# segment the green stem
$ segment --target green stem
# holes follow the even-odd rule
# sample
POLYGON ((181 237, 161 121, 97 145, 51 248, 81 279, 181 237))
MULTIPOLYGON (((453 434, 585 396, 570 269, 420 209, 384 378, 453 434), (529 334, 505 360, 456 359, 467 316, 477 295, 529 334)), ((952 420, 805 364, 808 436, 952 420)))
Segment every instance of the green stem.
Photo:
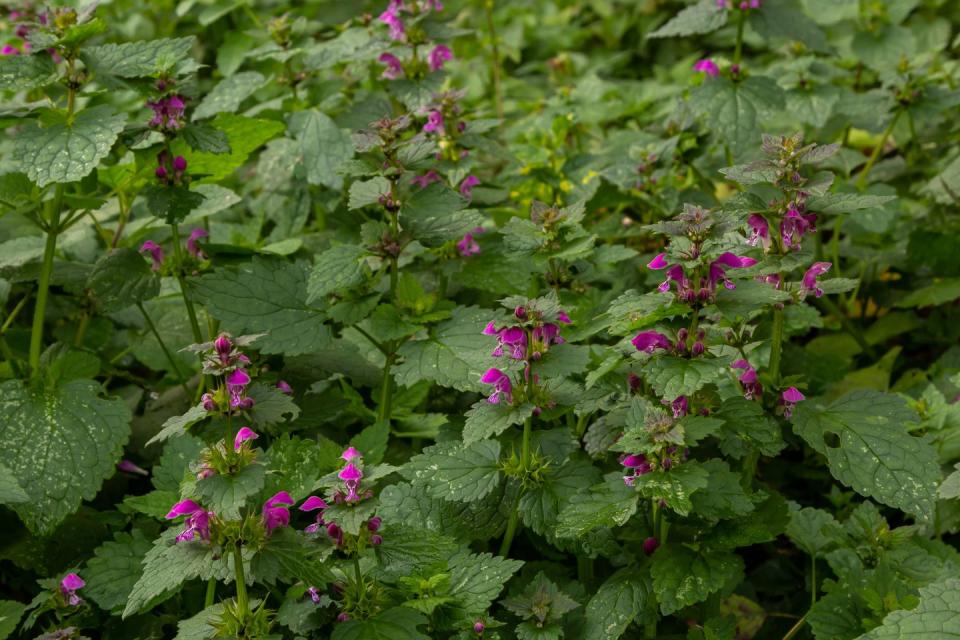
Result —
POLYGON ((816 558, 811 555, 811 607, 816 603, 817 599, 816 565, 816 558))
MULTIPOLYGON (((505 558, 508 554, 513 540, 519 525, 519 506, 522 493, 522 486, 519 491, 508 521, 508 525, 500 546, 499 555, 505 558)), ((532 429, 532 418, 527 418, 524 422, 522 441, 521 458, 521 473, 527 473, 530 462, 530 453, 532 429)))
POLYGON ((33 320, 29 353, 29 365, 32 375, 38 375, 40 357, 43 344, 43 335, 45 315, 49 292, 49 287, 53 269, 53 264, 59 227, 64 188, 62 184, 58 184, 55 189, 55 194, 50 212, 43 260, 41 268, 33 320))
POLYGON ((784 313, 783 309, 775 309, 773 313, 773 322, 771 338, 771 350, 769 362, 769 370, 770 376, 775 384, 779 383, 782 347, 784 328, 784 313))
POLYGON ((380 398, 377 418, 378 422, 390 421, 392 410, 392 392, 393 388, 391 372, 391 369, 395 356, 394 352, 387 355, 384 365, 380 398))
POLYGON ((502 120, 504 115, 500 58, 498 42, 493 13, 494 5, 494 0, 483 0, 487 24, 491 39, 492 74, 494 89, 494 98, 496 111, 498 118, 502 120))
POLYGON ((867 182, 867 178, 872 168, 879 158, 882 153, 887 141, 900 117, 903 112, 902 110, 898 110, 883 133, 880 141, 874 149, 866 164, 858 177, 857 184, 858 188, 862 190, 866 187, 867 182))
POLYGON ((0 328, 0 335, 4 335, 19 313, 23 309, 30 297, 28 293, 20 300, 11 312, 0 328))
POLYGON ((136 305, 140 311, 148 327, 157 341, 171 366, 173 371, 179 380, 186 397, 190 398, 190 392, 186 385, 185 380, 171 352, 165 344, 152 320, 141 302, 137 302, 136 305))
POLYGON ((216 585, 216 579, 211 577, 208 581, 206 593, 204 603, 204 608, 207 608, 213 605, 215 597, 216 585))
POLYGON ((741 60, 743 36, 745 23, 746 11, 739 11, 735 49, 733 61, 733 64, 739 65, 741 60))
POLYGON ((190 321, 195 343, 200 343, 204 342, 193 304, 189 297, 186 284, 186 280, 183 273, 183 260, 180 235, 177 223, 171 225, 176 263, 176 276, 180 285, 181 292, 190 321))
POLYGON ((242 546, 239 540, 235 544, 234 554, 235 574, 238 613, 245 621, 249 613, 249 611, 242 556, 242 546))
POLYGON ((877 355, 874 349, 867 341, 865 336, 861 330, 851 322, 851 321, 837 306, 834 302, 826 297, 816 299, 815 304, 832 315, 836 316, 839 320, 844 330, 855 340, 862 350, 870 359, 876 361, 877 355))
POLYGON ((84 338, 90 322, 91 317, 89 313, 85 311, 82 315, 74 336, 73 346, 78 348, 82 346, 84 338))
POLYGON ((587 556, 579 555, 577 559, 578 579, 588 590, 594 579, 594 566, 593 559, 587 556))
POLYGON ((805 615, 789 630, 782 640, 790 640, 799 633, 805 623, 806 615, 805 615))

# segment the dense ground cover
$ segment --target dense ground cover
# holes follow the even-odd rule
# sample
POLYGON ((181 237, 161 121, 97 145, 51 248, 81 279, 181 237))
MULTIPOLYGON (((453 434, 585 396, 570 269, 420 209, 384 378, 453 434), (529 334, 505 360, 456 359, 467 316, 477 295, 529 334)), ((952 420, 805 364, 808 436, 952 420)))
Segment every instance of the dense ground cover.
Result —
POLYGON ((117 1, 71 8, 4 2, 0 64, 0 354, 0 638, 331 638, 342 640, 629 638, 871 640, 960 638, 960 313, 958 3, 954 0, 702 0, 698 3, 648 0, 392 0, 384 2, 197 0, 117 1))

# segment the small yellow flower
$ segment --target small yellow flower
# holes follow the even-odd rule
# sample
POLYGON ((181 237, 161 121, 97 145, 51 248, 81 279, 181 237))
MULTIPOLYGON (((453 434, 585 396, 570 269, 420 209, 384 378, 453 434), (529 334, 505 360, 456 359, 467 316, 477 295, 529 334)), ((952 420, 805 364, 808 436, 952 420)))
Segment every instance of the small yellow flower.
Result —
POLYGON ((568 180, 564 180, 559 184, 559 188, 564 192, 570 192, 573 187, 572 183, 568 180))

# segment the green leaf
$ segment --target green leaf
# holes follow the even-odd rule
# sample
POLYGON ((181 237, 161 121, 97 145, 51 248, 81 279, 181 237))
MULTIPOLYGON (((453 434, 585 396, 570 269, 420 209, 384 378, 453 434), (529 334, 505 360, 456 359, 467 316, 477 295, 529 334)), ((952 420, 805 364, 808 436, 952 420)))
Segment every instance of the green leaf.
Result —
POLYGON ((758 144, 761 132, 760 124, 784 108, 784 94, 773 78, 757 75, 751 75, 737 84, 724 77, 707 78, 702 85, 691 91, 690 103, 693 110, 705 118, 711 130, 722 134, 734 153, 742 153, 758 144))
POLYGON ((425 487, 412 485, 408 483, 399 483, 385 487, 381 495, 381 506, 377 513, 386 521, 394 522, 445 533, 466 540, 487 540, 499 534, 505 526, 506 516, 501 514, 512 508, 516 498, 507 496, 507 483, 502 483, 499 488, 482 500, 470 503, 452 502, 428 496, 425 487))
POLYGON ((500 461, 500 443, 495 440, 481 440, 464 446, 454 442, 441 443, 424 449, 422 453, 411 458, 404 468, 404 476, 416 484, 426 485, 428 495, 453 501, 470 502, 481 499, 495 489, 500 481, 499 465, 500 461))
POLYGON ((324 324, 325 314, 307 303, 307 275, 304 266, 278 259, 254 257, 252 261, 233 267, 221 268, 192 282, 197 297, 203 301, 213 316, 222 322, 225 329, 236 335, 266 333, 255 343, 263 353, 296 355, 315 351, 331 342, 329 330, 324 324))
POLYGON ((786 527, 786 534, 797 547, 812 557, 822 557, 825 550, 829 549, 842 534, 842 529, 840 525, 830 513, 819 509, 808 507, 791 512, 790 520, 786 527))
POLYGON ((632 569, 626 568, 615 572, 597 591, 589 601, 586 607, 584 633, 586 638, 601 640, 616 640, 624 634, 627 628, 647 607, 652 598, 652 588, 648 577, 632 569))
POLYGON ((192 119, 196 121, 211 117, 222 112, 235 113, 244 99, 249 97, 265 84, 266 78, 260 73, 253 71, 245 71, 221 80, 203 99, 193 112, 192 119))
POLYGON ((250 570, 255 581, 273 585, 279 580, 290 582, 302 581, 307 585, 320 588, 334 579, 324 562, 332 551, 330 546, 320 545, 287 526, 273 531, 267 540, 250 562, 250 570))
POLYGON ((297 112, 291 119, 291 130, 297 136, 307 173, 307 179, 310 184, 321 185, 338 190, 342 185, 342 178, 337 169, 353 157, 354 147, 349 134, 338 126, 329 116, 316 110, 297 112))
POLYGON ((68 515, 76 510, 82 500, 94 498, 103 480, 113 474, 129 434, 130 410, 122 400, 100 398, 101 386, 90 380, 73 380, 53 389, 45 391, 30 389, 22 381, 12 380, 0 385, 0 438, 4 443, 0 456, 0 462, 10 468, 30 498, 30 503, 12 506, 31 530, 38 533, 49 533, 68 515))
POLYGON ((553 637, 561 637, 559 624, 564 615, 580 606, 575 600, 565 593, 541 571, 526 587, 522 593, 513 597, 506 598, 500 602, 504 607, 524 620, 517 628, 518 637, 523 639, 540 637, 541 630, 553 633, 553 637))
POLYGON ((709 33, 718 29, 727 23, 727 9, 717 6, 716 0, 701 0, 696 4, 685 8, 672 18, 665 24, 647 36, 649 38, 681 37, 692 35, 709 33))
POLYGON ((557 538, 579 538, 599 527, 609 528, 623 525, 636 513, 639 493, 624 485, 622 479, 614 478, 613 479, 579 493, 570 499, 569 503, 559 516, 556 531, 557 538))
POLYGON ((702 468, 709 472, 708 484, 695 493, 691 498, 694 510, 698 516, 713 519, 732 518, 750 513, 754 508, 754 504, 750 497, 745 493, 741 483, 741 475, 732 471, 726 461, 718 459, 711 459, 702 463, 702 468))
POLYGON ((759 403, 746 400, 739 395, 725 400, 718 411, 712 416, 725 421, 720 433, 721 449, 725 455, 739 459, 748 453, 751 448, 755 448, 766 456, 776 456, 786 445, 782 438, 780 425, 766 414, 759 403))
POLYGON ((163 534, 146 554, 143 561, 143 573, 134 585, 122 615, 125 618, 148 609, 169 597, 185 582, 192 579, 231 575, 233 565, 227 562, 228 555, 216 557, 210 545, 197 541, 173 543, 178 530, 170 529, 163 534))
POLYGON ((488 310, 474 307, 456 307, 451 318, 442 322, 433 329, 428 339, 405 342, 397 352, 404 359, 393 367, 393 375, 400 386, 411 386, 423 380, 428 380, 463 391, 471 390, 478 391, 484 387, 478 381, 487 367, 484 363, 493 363, 491 338, 482 334, 483 327, 496 316, 488 310))
POLYGON ((409 526, 399 525, 392 521, 384 531, 383 543, 377 547, 377 552, 381 570, 392 577, 408 575, 424 568, 444 563, 457 549, 457 544, 450 538, 435 531, 426 529, 416 525, 409 526))
POLYGON ((215 474, 197 481, 195 499, 205 507, 228 518, 239 518, 240 508, 244 506, 249 497, 258 494, 263 487, 266 469, 264 465, 257 463, 248 465, 235 474, 215 474))
POLYGON ((960 463, 957 463, 954 467, 956 470, 946 477, 940 486, 939 491, 940 497, 946 499, 951 499, 960 497, 960 463))
POLYGON ((281 490, 286 490, 298 502, 310 494, 317 481, 322 475, 335 470, 339 461, 339 448, 332 455, 313 439, 303 439, 286 433, 273 441, 267 453, 266 463, 269 470, 266 480, 266 494, 272 495, 281 490))
POLYGON ((901 397, 873 391, 853 391, 826 406, 811 399, 799 404, 794 417, 794 429, 813 449, 826 456, 830 470, 834 477, 861 494, 926 520, 932 517, 940 476, 936 450, 928 443, 909 434, 906 425, 919 419, 901 397))
POLYGON ((204 202, 205 196, 201 193, 182 186, 148 185, 142 192, 146 198, 148 211, 153 215, 162 219, 169 224, 182 222, 187 216, 204 202))
POLYGON ((920 603, 911 611, 894 611, 884 618, 882 625, 861 636, 856 640, 900 640, 909 638, 919 640, 946 640, 950 638, 960 638, 960 578, 949 578, 920 588, 919 593, 920 603))
POLYGON ((121 248, 112 250, 100 258, 94 266, 87 281, 87 285, 106 311, 115 311, 158 295, 160 288, 160 281, 156 274, 151 271, 142 255, 132 249, 121 248))
POLYGON ((181 415, 168 418, 163 424, 160 431, 147 441, 147 445, 162 442, 172 437, 176 437, 185 434, 187 429, 194 424, 208 417, 209 413, 203 407, 201 403, 192 407, 185 413, 181 415))
POLYGON ((763 11, 751 11, 749 17, 751 26, 763 37, 776 39, 781 38, 803 42, 807 47, 816 51, 829 51, 826 35, 818 25, 795 6, 794 0, 767 0, 763 5, 763 11))
POLYGON ((681 515, 687 516, 693 507, 691 496, 697 491, 707 486, 710 473, 704 465, 692 460, 681 464, 668 470, 660 469, 637 477, 634 485, 644 497, 653 500, 663 500, 671 508, 681 515))
POLYGON ((72 123, 67 121, 64 114, 57 114, 43 127, 33 123, 20 131, 15 138, 12 158, 17 167, 41 187, 51 184, 77 181, 88 175, 110 151, 126 121, 126 115, 116 113, 111 106, 99 105, 82 111, 74 117, 72 123))
POLYGON ((128 78, 154 76, 164 72, 173 71, 178 63, 189 54, 195 43, 195 38, 191 36, 183 38, 171 38, 87 47, 81 50, 80 56, 86 66, 96 73, 128 78))
POLYGON ((50 56, 44 53, 37 55, 8 55, 0 56, 0 90, 8 90, 27 91, 51 84, 57 80, 59 75, 56 65, 50 56))
POLYGON ((882 208, 887 203, 896 200, 896 196, 846 193, 828 193, 822 196, 814 196, 807 201, 807 211, 828 214, 843 214, 866 210, 882 208))
POLYGON ((937 306, 950 303, 960 297, 960 278, 937 278, 933 283, 915 290, 893 305, 898 308, 908 308, 937 306))
POLYGON ((600 472, 592 463, 582 459, 572 459, 556 469, 548 472, 543 482, 521 494, 520 510, 523 523, 537 533, 548 537, 552 535, 559 514, 581 488, 592 486, 600 481, 600 472))
POLYGON ((87 584, 83 591, 84 596, 88 597, 102 609, 120 614, 132 589, 141 576, 143 558, 154 545, 140 530, 134 529, 131 534, 120 532, 115 535, 112 541, 107 541, 94 550, 94 557, 89 560, 82 574, 87 584))
POLYGON ((449 594, 457 599, 464 610, 469 614, 479 614, 486 610, 496 598, 512 575, 517 572, 524 562, 500 557, 487 553, 475 554, 462 550, 448 560, 448 570, 450 574, 450 587, 449 594))
POLYGON ((378 203, 381 197, 390 193, 390 181, 382 176, 378 176, 368 180, 360 181, 356 181, 351 184, 349 191, 349 209, 352 210, 358 209, 369 205, 378 203))
POLYGON ((225 132, 206 124, 192 123, 180 130, 179 135, 192 150, 217 154, 225 154, 231 152, 229 140, 225 132))
POLYGON ((130 511, 146 515, 158 520, 165 520, 165 516, 169 511, 171 506, 179 500, 179 491, 156 490, 149 493, 137 496, 127 496, 123 501, 121 511, 129 512, 130 511))
POLYGON ((733 548, 752 545, 773 540, 784 531, 788 522, 788 506, 786 501, 780 494, 771 493, 768 498, 757 506, 756 510, 749 514, 736 519, 721 521, 714 526, 709 535, 709 544, 715 548, 733 548))
POLYGON ((479 211, 472 209, 458 211, 445 215, 431 217, 409 216, 405 219, 405 226, 420 243, 428 247, 438 247, 450 241, 461 238, 483 224, 485 218, 479 211))
POLYGON ((532 415, 534 407, 529 403, 516 407, 499 404, 493 404, 485 399, 477 401, 465 414, 466 418, 463 433, 463 440, 465 444, 471 444, 501 434, 511 426, 521 424, 532 415))
POLYGON ((0 640, 4 640, 10 636, 14 631, 20 619, 26 608, 26 606, 18 602, 9 600, 0 600, 0 640))
POLYGON ((419 632, 416 627, 427 623, 427 619, 421 614, 408 607, 399 606, 389 609, 370 618, 362 620, 351 620, 336 625, 330 640, 430 640, 430 637, 419 632))
POLYGON ((658 396, 669 399, 673 399, 683 395, 690 396, 708 384, 717 380, 727 369, 726 360, 718 358, 703 358, 689 359, 672 356, 661 356, 650 359, 644 367, 644 376, 651 385, 658 396))
POLYGON ((665 615, 669 615, 687 606, 706 600, 711 594, 739 583, 743 576, 744 564, 742 559, 734 553, 706 548, 694 549, 678 543, 670 543, 660 547, 654 554, 651 570, 654 590, 660 603, 661 612, 665 615))
POLYGON ((221 113, 207 124, 226 133, 230 149, 230 153, 211 153, 192 150, 185 140, 178 138, 171 145, 172 155, 183 155, 188 162, 188 168, 191 174, 204 176, 203 182, 208 183, 221 181, 245 163, 250 153, 284 131, 283 123, 272 120, 251 118, 233 114, 221 113))
POLYGON ((0 465, 0 504, 6 504, 28 502, 30 498, 23 488, 21 487, 12 471, 4 465, 0 465))
POLYGON ((367 254, 366 249, 360 245, 348 244, 339 244, 331 247, 316 256, 315 263, 311 270, 307 287, 307 301, 311 303, 328 295, 333 292, 340 292, 355 286, 364 281, 367 271, 363 259, 367 254))
POLYGON ((216 636, 217 632, 216 626, 222 618, 224 609, 223 603, 218 603, 206 608, 195 615, 177 622, 178 633, 173 640, 207 640, 216 636))
POLYGON ((359 450, 363 455, 364 463, 368 465, 375 465, 381 463, 386 452, 390 437, 390 425, 388 421, 381 421, 367 427, 358 434, 352 437, 349 444, 359 450))
POLYGON ((260 425, 270 425, 295 420, 300 414, 300 409, 292 397, 284 393, 272 385, 269 386, 259 382, 255 382, 248 388, 247 395, 255 401, 254 407, 250 410, 251 420, 260 425))
POLYGON ((718 293, 716 305, 726 318, 745 317, 750 317, 754 312, 763 313, 768 306, 779 303, 781 304, 791 297, 789 293, 773 288, 770 284, 752 280, 738 280, 735 290, 721 289, 718 293))

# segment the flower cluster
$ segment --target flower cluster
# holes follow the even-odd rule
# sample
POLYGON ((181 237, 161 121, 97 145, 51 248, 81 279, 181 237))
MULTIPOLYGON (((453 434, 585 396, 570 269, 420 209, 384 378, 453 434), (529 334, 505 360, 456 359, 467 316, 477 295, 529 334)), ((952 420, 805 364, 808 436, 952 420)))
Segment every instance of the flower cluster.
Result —
POLYGON ((646 266, 653 270, 665 270, 666 278, 658 287, 659 291, 666 293, 675 287, 675 295, 678 301, 687 303, 715 301, 718 283, 722 283, 725 288, 734 290, 735 284, 726 276, 726 270, 732 268, 743 268, 753 266, 757 261, 751 257, 739 256, 729 252, 725 252, 709 263, 705 276, 689 276, 683 266, 679 264, 669 264, 664 253, 659 254, 646 266))
MULTIPOLYGON (((153 112, 153 116, 148 123, 149 128, 165 131, 177 131, 185 126, 185 111, 186 105, 182 97, 174 93, 161 98, 155 101, 148 101, 147 105, 153 112)), ((167 86, 168 81, 165 81, 163 87, 167 86)))
MULTIPOLYGON (((160 272, 164 263, 166 255, 163 246, 153 240, 148 240, 143 242, 140 248, 140 252, 150 255, 151 261, 151 269, 156 272, 160 272)), ((188 254, 197 260, 203 260, 207 257, 200 245, 200 240, 209 236, 208 232, 202 228, 195 228, 190 233, 185 243, 188 254)))
MULTIPOLYGON (((354 505, 373 496, 373 492, 368 489, 361 492, 361 482, 364 476, 362 454, 351 445, 341 455, 341 459, 346 463, 337 474, 337 478, 343 484, 335 489, 330 497, 331 502, 337 504, 354 505)), ((317 533, 324 530, 331 541, 342 549, 345 545, 345 531, 335 522, 325 520, 325 510, 329 508, 329 503, 319 496, 309 496, 299 508, 303 512, 317 512, 313 523, 303 530, 308 533, 317 533)), ((382 543, 382 537, 378 532, 382 523, 382 518, 375 516, 366 521, 366 529, 370 544, 376 546, 382 543)))
POLYGON ((207 411, 216 411, 223 407, 229 407, 229 411, 250 409, 254 404, 254 399, 246 395, 247 389, 252 380, 250 375, 244 367, 250 364, 250 359, 238 348, 254 338, 249 336, 233 341, 228 334, 222 333, 213 342, 195 345, 190 349, 203 352, 203 373, 223 377, 225 383, 219 390, 203 394, 201 401, 207 411))
POLYGON ((288 507, 294 504, 294 501, 287 491, 280 491, 263 503, 261 518, 262 523, 267 534, 280 527, 289 526, 290 516, 288 507))
POLYGON ((75 593, 86 585, 85 581, 76 573, 68 573, 61 581, 59 587, 60 594, 68 606, 79 606, 84 600, 75 593))
MULTIPOLYGON (((663 350, 681 355, 687 353, 688 347, 689 332, 686 328, 682 328, 677 331, 676 341, 672 343, 667 336, 657 331, 649 330, 638 333, 631 341, 636 349, 651 354, 658 350, 663 350)), ((704 339, 706 335, 704 329, 697 329, 695 336, 695 341, 689 349, 690 356, 701 356, 705 351, 704 339)))
POLYGON ((155 176, 162 185, 167 186, 179 186, 185 182, 185 174, 187 167, 187 160, 182 156, 176 156, 171 159, 170 155, 165 149, 157 154, 157 161, 158 165, 155 171, 155 176))
POLYGON ((730 9, 734 8, 735 4, 738 9, 742 11, 746 11, 752 9, 759 9, 761 6, 761 0, 740 0, 736 3, 732 0, 716 0, 717 7, 720 9, 730 9))
POLYGON ((403 13, 417 17, 425 15, 433 11, 441 11, 444 7, 439 1, 431 2, 424 2, 397 0, 390 0, 387 8, 377 19, 388 27, 390 40, 410 45, 412 55, 404 62, 396 55, 389 52, 382 53, 377 60, 386 66, 381 77, 390 80, 406 77, 412 78, 421 77, 428 72, 435 72, 441 70, 445 63, 453 59, 453 51, 445 44, 434 44, 427 55, 425 63, 416 56, 418 47, 429 44, 422 29, 408 30, 403 13))
MULTIPOLYGON (((623 480, 626 485, 631 487, 635 485, 637 478, 658 470, 668 471, 687 459, 690 450, 671 445, 663 448, 660 453, 654 454, 633 453, 625 455, 620 458, 620 464, 624 467, 625 473, 623 480)), ((658 418, 654 419, 648 427, 651 431, 657 429, 672 428, 672 421, 658 418)))

